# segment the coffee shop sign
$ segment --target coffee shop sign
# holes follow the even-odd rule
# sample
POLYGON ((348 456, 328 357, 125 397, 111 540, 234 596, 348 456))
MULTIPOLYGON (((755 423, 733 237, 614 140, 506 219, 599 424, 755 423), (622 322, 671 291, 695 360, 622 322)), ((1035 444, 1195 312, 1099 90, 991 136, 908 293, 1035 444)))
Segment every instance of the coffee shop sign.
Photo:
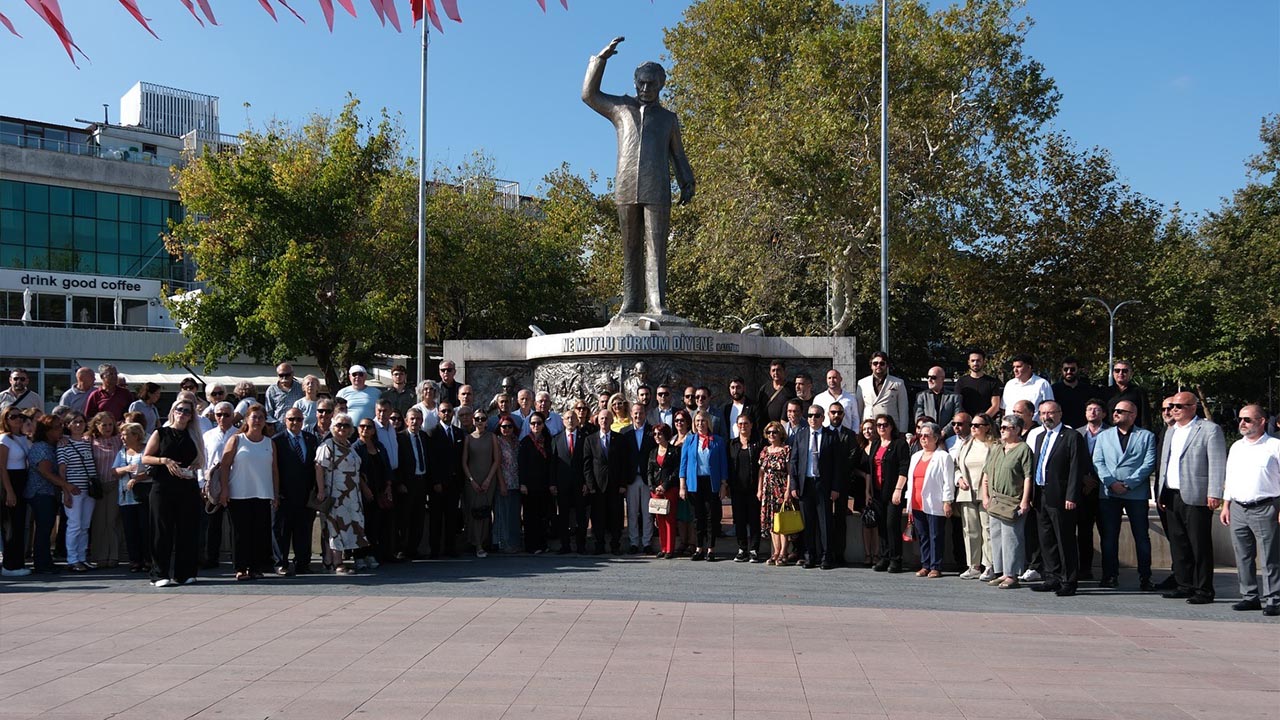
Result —
POLYGON ((563 339, 562 353, 585 354, 620 353, 740 353, 739 343, 718 341, 714 335, 670 334, 672 335, 612 335, 569 337, 563 339))

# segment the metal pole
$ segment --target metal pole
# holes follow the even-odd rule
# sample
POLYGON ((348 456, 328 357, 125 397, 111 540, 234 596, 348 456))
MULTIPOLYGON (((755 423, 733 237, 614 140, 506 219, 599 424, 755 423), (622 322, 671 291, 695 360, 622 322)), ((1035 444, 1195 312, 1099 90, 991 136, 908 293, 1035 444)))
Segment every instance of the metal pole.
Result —
POLYGON ((418 157, 419 167, 417 247, 418 252, 417 271, 416 375, 415 382, 420 383, 426 376, 426 345, 425 338, 426 292, 425 282, 426 264, 426 205, 427 199, 426 166, 427 94, 429 34, 429 23, 427 18, 423 16, 421 37, 422 61, 420 84, 420 119, 418 157))
POLYGON ((1140 304, 1141 300, 1128 300, 1120 302, 1113 307, 1101 298, 1089 296, 1084 300, 1098 303, 1108 312, 1109 318, 1108 368, 1108 387, 1114 386, 1114 348, 1115 320, 1117 312, 1124 306, 1130 304, 1140 304))
POLYGON ((882 9, 881 119, 880 186, 880 233, 881 237, 880 282, 881 307, 880 314, 881 336, 881 350, 887 353, 889 349, 889 325, 888 318, 889 296, 889 252, 888 219, 889 210, 888 197, 888 21, 889 4, 888 0, 881 0, 882 9))

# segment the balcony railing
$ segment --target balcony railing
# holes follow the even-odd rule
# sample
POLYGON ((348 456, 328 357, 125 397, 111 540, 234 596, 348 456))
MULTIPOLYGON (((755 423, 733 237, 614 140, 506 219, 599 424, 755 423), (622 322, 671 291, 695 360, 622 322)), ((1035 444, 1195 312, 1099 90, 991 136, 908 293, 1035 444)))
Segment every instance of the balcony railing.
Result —
POLYGON ((171 167, 179 164, 181 160, 179 156, 170 156, 130 149, 106 148, 91 144, 57 140, 0 131, 0 145, 6 145, 102 159, 166 167, 171 167))

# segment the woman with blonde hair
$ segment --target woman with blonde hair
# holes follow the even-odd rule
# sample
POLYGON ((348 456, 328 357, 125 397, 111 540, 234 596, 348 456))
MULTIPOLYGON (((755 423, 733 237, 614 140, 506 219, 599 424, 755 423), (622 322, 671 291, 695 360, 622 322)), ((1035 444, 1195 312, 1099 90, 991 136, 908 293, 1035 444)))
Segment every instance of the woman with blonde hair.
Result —
POLYGON ((123 445, 113 463, 112 472, 116 479, 117 501, 124 528, 131 573, 149 571, 151 554, 150 509, 151 478, 148 469, 141 464, 146 436, 142 425, 137 423, 125 423, 121 428, 120 435, 123 445))
POLYGON ((181 394, 171 407, 165 424, 150 435, 142 459, 142 464, 149 467, 153 482, 151 498, 153 539, 152 580, 154 586, 159 588, 195 583, 198 565, 198 538, 202 503, 196 474, 198 469, 205 467, 203 441, 195 415, 196 401, 181 394))
POLYGON ((24 566, 26 533, 28 468, 28 454, 31 448, 31 441, 23 432, 29 418, 17 406, 11 405, 0 412, 0 492, 3 496, 3 501, 0 505, 0 531, 3 535, 4 553, 2 574, 6 577, 19 577, 28 575, 32 571, 24 566))
POLYGON ((630 404, 623 393, 614 393, 609 399, 609 407, 614 419, 611 428, 614 432, 622 432, 632 426, 629 410, 630 404))
POLYGON ((94 563, 102 567, 113 568, 118 566, 121 558, 120 547, 121 514, 118 498, 120 480, 114 470, 114 464, 122 446, 122 441, 118 432, 116 419, 111 413, 103 411, 96 414, 89 420, 88 437, 91 442, 98 480, 102 489, 102 496, 96 501, 90 527, 89 545, 94 563))
POLYGON ((273 511, 278 508, 279 480, 274 443, 263 433, 267 420, 266 408, 261 405, 252 405, 247 409, 244 429, 230 438, 223 451, 221 495, 220 504, 228 509, 233 529, 233 562, 236 580, 241 581, 260 578, 273 562, 271 527, 273 511))

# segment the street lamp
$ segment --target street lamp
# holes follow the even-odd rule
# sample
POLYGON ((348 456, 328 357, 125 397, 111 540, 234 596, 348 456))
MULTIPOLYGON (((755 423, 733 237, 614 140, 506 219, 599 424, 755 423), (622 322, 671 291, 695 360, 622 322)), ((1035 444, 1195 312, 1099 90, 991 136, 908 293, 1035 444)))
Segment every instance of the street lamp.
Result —
POLYGON ((1095 302, 1103 306, 1107 311, 1109 315, 1108 371, 1108 386, 1114 386, 1114 375, 1112 371, 1114 359, 1115 318, 1118 311, 1126 305, 1133 304, 1140 304, 1141 300, 1126 300, 1119 303, 1113 307, 1099 297, 1084 297, 1084 300, 1095 302))

